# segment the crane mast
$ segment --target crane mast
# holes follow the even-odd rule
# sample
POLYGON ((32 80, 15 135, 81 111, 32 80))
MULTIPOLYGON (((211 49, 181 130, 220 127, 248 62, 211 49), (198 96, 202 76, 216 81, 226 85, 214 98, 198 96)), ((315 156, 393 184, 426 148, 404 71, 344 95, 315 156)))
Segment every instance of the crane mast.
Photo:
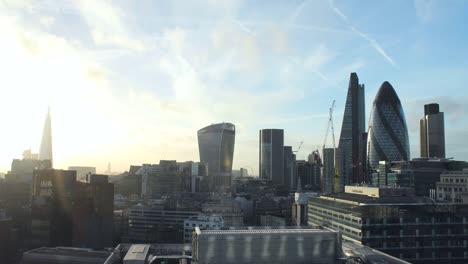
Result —
MULTIPOLYGON (((335 101, 334 99, 331 106, 329 109, 329 115, 327 127, 323 144, 322 149, 322 156, 323 156, 326 144, 330 130, 331 130, 332 142, 334 156, 333 157, 334 168, 333 185, 333 192, 339 192, 339 185, 340 187, 338 169, 336 159, 336 147, 334 131, 333 118, 333 112, 335 105, 335 101)), ((324 157, 322 157, 322 162, 324 159, 324 157)), ((322 175, 323 178, 326 175, 322 175)))

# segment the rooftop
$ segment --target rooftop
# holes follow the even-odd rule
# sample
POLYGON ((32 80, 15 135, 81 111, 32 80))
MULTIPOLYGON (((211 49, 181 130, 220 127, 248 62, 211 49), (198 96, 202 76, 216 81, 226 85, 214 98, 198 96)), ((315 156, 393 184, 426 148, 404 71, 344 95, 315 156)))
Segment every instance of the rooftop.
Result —
POLYGON ((252 234, 269 233, 273 234, 286 233, 326 233, 335 232, 330 230, 321 228, 300 226, 301 227, 290 226, 278 227, 258 226, 253 227, 229 227, 213 228, 202 230, 196 226, 195 232, 198 234, 252 234))
POLYGON ((106 251, 96 251, 91 249, 85 248, 63 247, 42 247, 40 248, 34 249, 26 252, 23 254, 35 254, 54 255, 65 256, 88 257, 101 258, 106 259, 110 254, 110 253, 106 251))

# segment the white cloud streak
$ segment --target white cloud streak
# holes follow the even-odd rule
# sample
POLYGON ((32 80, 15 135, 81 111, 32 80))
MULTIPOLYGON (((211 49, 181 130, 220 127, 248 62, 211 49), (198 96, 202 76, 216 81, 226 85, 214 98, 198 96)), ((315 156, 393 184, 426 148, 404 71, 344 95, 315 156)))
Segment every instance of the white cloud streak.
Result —
POLYGON ((371 46, 387 61, 393 66, 397 67, 397 64, 388 54, 383 48, 375 39, 364 33, 352 25, 347 16, 338 8, 334 5, 334 1, 333 0, 329 0, 329 3, 331 8, 347 25, 351 30, 359 36, 368 41, 371 46))

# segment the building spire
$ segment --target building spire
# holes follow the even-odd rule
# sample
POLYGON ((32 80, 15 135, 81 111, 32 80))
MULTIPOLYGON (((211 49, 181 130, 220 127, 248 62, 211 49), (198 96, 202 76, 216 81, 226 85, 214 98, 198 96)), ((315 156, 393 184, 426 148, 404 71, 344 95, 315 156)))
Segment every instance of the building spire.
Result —
POLYGON ((39 152, 39 159, 42 160, 50 160, 51 166, 51 168, 53 164, 52 147, 52 138, 51 125, 51 121, 50 106, 49 106, 45 121, 44 126, 42 137, 42 139, 39 152))

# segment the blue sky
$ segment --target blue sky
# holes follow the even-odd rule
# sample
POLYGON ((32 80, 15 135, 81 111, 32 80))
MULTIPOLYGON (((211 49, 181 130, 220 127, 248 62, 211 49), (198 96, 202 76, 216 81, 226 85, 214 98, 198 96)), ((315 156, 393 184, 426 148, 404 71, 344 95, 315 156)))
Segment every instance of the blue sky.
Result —
POLYGON ((335 120, 335 136, 338 141, 350 72, 356 72, 366 88, 366 111, 368 116, 374 96, 383 81, 387 80, 394 86, 402 102, 409 128, 412 157, 419 156, 418 119, 422 117, 424 103, 438 102, 446 115, 447 156, 468 161, 467 136, 468 66, 468 1, 464 0, 299 1, 14 1, 7 0, 0 3, 0 51, 1 89, 0 120, 4 128, 1 133, 0 171, 8 170, 12 159, 21 157, 22 150, 29 148, 37 152, 47 106, 51 106, 55 166, 61 168, 76 165, 97 166, 102 172, 110 161, 115 171, 124 171, 130 164, 156 163, 161 159, 198 160, 196 133, 198 129, 212 123, 228 121, 237 126, 234 168, 248 167, 258 174, 258 130, 264 128, 285 128, 285 143, 294 147, 305 141, 297 158, 303 158, 323 144, 329 106, 336 99, 335 120))

